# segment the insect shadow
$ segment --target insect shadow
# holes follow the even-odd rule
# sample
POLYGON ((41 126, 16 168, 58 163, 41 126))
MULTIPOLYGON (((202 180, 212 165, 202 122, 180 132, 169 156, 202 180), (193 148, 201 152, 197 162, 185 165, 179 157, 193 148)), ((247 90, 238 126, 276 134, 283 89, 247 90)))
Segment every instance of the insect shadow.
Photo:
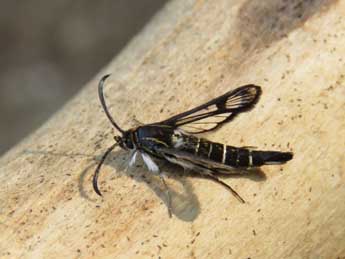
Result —
MULTIPOLYGON (((194 192, 192 185, 188 179, 184 177, 180 167, 162 162, 158 161, 163 173, 168 177, 167 181, 173 205, 172 212, 175 216, 184 221, 192 221, 200 214, 200 204, 198 199, 194 192)), ((128 157, 122 150, 117 150, 112 152, 108 159, 105 161, 104 165, 112 167, 116 173, 121 175, 115 178, 126 176, 131 178, 138 183, 145 183, 162 201, 168 207, 168 203, 165 189, 159 177, 147 171, 147 170, 143 163, 139 160, 136 165, 130 168, 126 168, 128 157)), ((79 191, 81 196, 86 199, 94 202, 100 199, 94 195, 94 192, 86 185, 91 187, 92 184, 90 176, 94 173, 96 166, 102 155, 94 157, 96 161, 89 164, 81 173, 79 179, 79 191)), ((102 192, 107 193, 107 188, 103 185, 108 181, 101 181, 102 192)), ((105 174, 100 177, 103 178, 107 178, 105 174)), ((105 171, 109 174, 109 170, 105 171)))
MULTIPOLYGON (((172 211, 175 216, 184 221, 193 221, 198 215, 200 211, 200 204, 196 196, 193 191, 193 188, 189 180, 185 177, 180 167, 162 162, 161 161, 160 166, 166 174, 175 184, 171 185, 171 181, 169 179, 169 188, 173 201, 174 207, 172 211)), ((114 168, 116 172, 120 172, 121 175, 115 178, 125 176, 132 178, 137 182, 144 182, 165 204, 167 207, 167 199, 165 195, 165 190, 159 177, 147 171, 147 169, 138 161, 137 165, 126 170, 126 164, 128 164, 128 157, 122 150, 117 150, 112 152, 108 159, 105 161, 105 165, 114 168)), ((79 193, 81 197, 91 202, 96 202, 100 200, 99 196, 95 195, 92 185, 91 176, 92 176, 97 165, 101 159, 102 154, 97 156, 80 153, 61 152, 36 150, 24 150, 24 154, 52 156, 74 158, 87 158, 90 162, 79 175, 78 186, 79 193)), ((107 178, 106 174, 101 177, 107 178)), ((102 192, 107 193, 106 189, 102 192)))
MULTIPOLYGON (((194 221, 200 213, 200 203, 195 193, 192 185, 190 181, 191 177, 208 179, 207 177, 195 172, 184 171, 182 168, 176 165, 162 161, 157 161, 160 167, 168 179, 168 186, 172 200, 172 213, 181 220, 188 222, 194 221)), ((126 176, 131 178, 140 183, 145 183, 163 202, 168 207, 166 191, 159 177, 147 171, 147 169, 141 161, 138 161, 136 165, 126 171, 126 166, 128 163, 128 155, 121 150, 117 150, 112 152, 108 159, 105 161, 105 165, 114 168, 117 174, 122 174, 115 178, 126 176)), ((78 181, 78 189, 81 197, 92 202, 97 202, 100 198, 93 192, 91 177, 97 165, 101 159, 102 154, 95 156, 79 153, 70 153, 47 151, 25 150, 24 154, 31 154, 55 156, 62 156, 72 158, 79 157, 86 157, 91 161, 80 174, 78 181)), ((238 174, 216 174, 222 178, 234 178, 243 177, 255 181, 262 181, 266 180, 265 174, 259 169, 244 170, 243 171, 237 170, 238 174)), ((102 181, 102 187, 105 188, 104 183, 107 181, 102 181)), ((102 174, 102 178, 108 177, 102 174)), ((106 189, 102 192, 107 193, 106 189)), ((237 202, 235 199, 233 202, 237 202)))
MULTIPOLYGON (((202 178, 212 180, 206 176, 196 172, 185 171, 180 167, 176 165, 162 161, 157 161, 162 171, 166 177, 169 190, 172 201, 172 213, 181 220, 188 222, 194 221, 200 213, 200 203, 195 193, 192 185, 190 181, 190 177, 202 178)), ((168 207, 168 202, 165 189, 159 177, 149 172, 142 161, 138 161, 134 167, 126 169, 129 157, 121 150, 112 151, 112 152, 108 159, 105 161, 105 165, 113 168, 117 173, 120 172, 121 176, 117 176, 116 178, 126 176, 131 178, 139 183, 145 183, 162 201, 168 207)), ((95 157, 95 161, 88 165, 81 173, 79 179, 79 192, 82 197, 91 201, 96 202, 99 198, 94 198, 93 192, 89 187, 85 189, 85 186, 91 186, 91 179, 89 176, 94 173, 95 168, 102 155, 100 155, 95 157)), ((255 181, 263 181, 267 178, 260 168, 256 169, 246 170, 236 170, 239 172, 233 175, 227 174, 218 174, 219 177, 224 178, 232 178, 243 177, 255 181)), ((108 192, 104 184, 108 181, 101 181, 101 187, 104 193, 108 192)), ((238 202, 235 199, 229 202, 238 202)), ((104 174, 101 178, 107 178, 104 174)), ((109 170, 106 171, 109 175, 109 170)), ((230 194, 229 199, 232 198, 230 194)))

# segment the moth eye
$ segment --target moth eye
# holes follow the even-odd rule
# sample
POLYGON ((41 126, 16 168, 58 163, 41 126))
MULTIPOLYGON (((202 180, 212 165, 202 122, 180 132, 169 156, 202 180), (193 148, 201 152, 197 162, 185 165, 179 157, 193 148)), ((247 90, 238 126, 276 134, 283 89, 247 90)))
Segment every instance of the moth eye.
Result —
POLYGON ((128 137, 125 141, 126 148, 127 147, 131 149, 134 147, 132 142, 128 137))

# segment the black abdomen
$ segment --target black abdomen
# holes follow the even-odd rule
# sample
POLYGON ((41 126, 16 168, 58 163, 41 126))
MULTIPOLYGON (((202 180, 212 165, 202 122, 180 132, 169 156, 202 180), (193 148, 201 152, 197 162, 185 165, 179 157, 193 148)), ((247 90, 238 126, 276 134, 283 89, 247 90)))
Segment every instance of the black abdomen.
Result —
POLYGON ((293 155, 291 152, 267 151, 254 150, 247 148, 239 148, 209 141, 208 140, 189 136, 190 137, 184 140, 188 143, 179 149, 181 149, 186 152, 191 153, 196 156, 200 157, 204 159, 208 159, 218 163, 224 164, 234 168, 241 168, 258 167, 263 165, 276 164, 282 164, 292 159, 293 155))

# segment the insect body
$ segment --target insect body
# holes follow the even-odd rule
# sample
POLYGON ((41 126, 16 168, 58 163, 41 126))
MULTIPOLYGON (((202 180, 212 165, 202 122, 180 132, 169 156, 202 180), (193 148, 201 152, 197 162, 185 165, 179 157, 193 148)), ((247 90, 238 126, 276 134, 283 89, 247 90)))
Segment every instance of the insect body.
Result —
POLYGON ((218 179, 217 173, 228 174, 235 174, 237 169, 248 169, 262 166, 263 165, 282 164, 292 159, 293 155, 291 152, 267 151, 254 150, 247 147, 235 147, 209 141, 209 140, 195 136, 194 134, 204 133, 215 129, 223 124, 232 120, 240 113, 250 110, 257 102, 261 94, 261 87, 254 85, 246 85, 235 89, 198 107, 172 117, 166 120, 141 126, 124 131, 115 122, 109 112, 105 103, 103 92, 103 86, 105 81, 110 75, 106 75, 100 80, 99 87, 99 95, 102 106, 107 116, 115 128, 121 132, 123 136, 115 136, 115 143, 106 151, 96 169, 93 180, 93 186, 96 193, 101 195, 97 182, 100 169, 108 154, 118 145, 122 148, 128 150, 132 150, 129 163, 130 166, 134 164, 138 155, 142 156, 144 162, 150 171, 159 175, 166 188, 168 196, 168 210, 171 217, 171 211, 170 194, 159 169, 152 157, 165 160, 181 166, 186 169, 190 169, 199 173, 208 178, 221 184, 227 188, 242 202, 244 201, 229 185, 218 179))

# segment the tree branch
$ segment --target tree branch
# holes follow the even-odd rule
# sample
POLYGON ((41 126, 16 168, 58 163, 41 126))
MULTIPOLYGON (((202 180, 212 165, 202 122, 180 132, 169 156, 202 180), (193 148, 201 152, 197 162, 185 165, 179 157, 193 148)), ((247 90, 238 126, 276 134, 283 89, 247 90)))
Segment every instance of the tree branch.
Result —
POLYGON ((71 101, 38 130, 0 159, 0 232, 0 257, 5 258, 105 258, 310 258, 334 258, 345 256, 345 187, 345 154, 344 93, 345 67, 344 2, 334 0, 290 1, 228 0, 206 1, 177 0, 169 3, 104 71, 98 75, 71 101), (170 220, 167 213, 165 193, 158 177, 149 175, 143 165, 126 171, 126 152, 115 150, 105 162, 99 182, 104 198, 99 197, 92 191, 92 175, 97 164, 107 147, 114 143, 113 136, 118 133, 111 126, 100 106, 97 94, 97 82, 105 73, 113 73, 104 89, 111 114, 122 128, 127 129, 134 125, 133 118, 146 123, 158 121, 197 105, 241 85, 251 83, 262 86, 263 92, 261 100, 255 109, 238 117, 234 122, 206 136, 211 140, 238 146, 255 146, 259 148, 295 152, 295 158, 284 166, 262 167, 264 174, 222 179, 230 185, 248 202, 241 204, 228 192, 210 181, 198 178, 185 177, 181 169, 161 164, 168 177, 167 182, 172 196, 173 216, 170 220))

